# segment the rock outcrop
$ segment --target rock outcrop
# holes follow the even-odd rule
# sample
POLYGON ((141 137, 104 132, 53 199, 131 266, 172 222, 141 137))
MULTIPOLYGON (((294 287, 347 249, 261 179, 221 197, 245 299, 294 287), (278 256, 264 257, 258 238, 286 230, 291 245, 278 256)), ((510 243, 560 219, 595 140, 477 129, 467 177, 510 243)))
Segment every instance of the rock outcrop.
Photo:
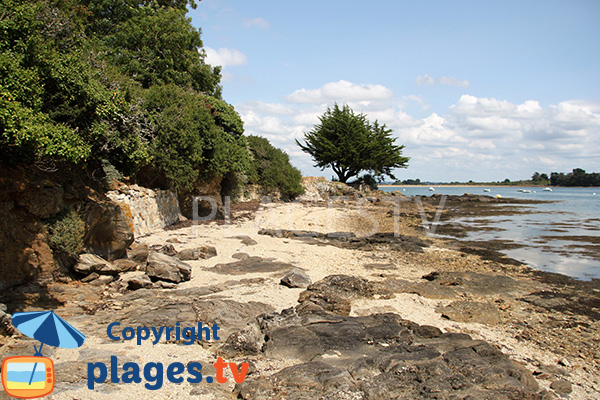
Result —
POLYGON ((136 237, 143 236, 159 230, 165 227, 179 222, 183 217, 180 211, 177 193, 173 190, 150 189, 135 185, 121 187, 117 190, 109 191, 106 195, 112 200, 130 212, 133 224, 133 231, 136 237))
MULTIPOLYGON (((485 341, 474 340, 467 334, 445 333, 434 327, 416 324, 392 313, 353 317, 328 311, 311 300, 310 296, 301 296, 297 307, 258 317, 257 321, 232 334, 222 348, 223 354, 252 355, 297 362, 294 366, 287 367, 272 375, 251 378, 236 386, 235 393, 242 399, 313 399, 317 398, 338 399, 455 399, 478 398, 543 399, 537 382, 528 370, 511 360, 498 349, 485 341)), ((329 291, 340 297, 373 296, 379 290, 360 278, 336 276, 327 278, 312 285, 316 289, 329 291), (343 282, 351 285, 347 289, 343 282)))

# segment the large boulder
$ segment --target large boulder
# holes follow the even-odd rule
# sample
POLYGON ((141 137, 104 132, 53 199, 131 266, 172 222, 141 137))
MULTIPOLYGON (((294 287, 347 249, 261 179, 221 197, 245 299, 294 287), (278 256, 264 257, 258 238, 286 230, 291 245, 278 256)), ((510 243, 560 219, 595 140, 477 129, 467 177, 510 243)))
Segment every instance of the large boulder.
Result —
POLYGON ((191 279, 192 269, 190 265, 175 258, 158 252, 151 252, 148 258, 148 263, 146 267, 146 272, 149 277, 159 280, 163 280, 176 283, 183 281, 187 281, 191 279))
POLYGON ((86 249, 89 253, 93 253, 99 255, 108 260, 112 260, 125 257, 128 246, 132 244, 134 240, 133 225, 131 215, 120 206, 111 202, 107 201, 87 204, 83 213, 87 228, 84 243, 86 249))

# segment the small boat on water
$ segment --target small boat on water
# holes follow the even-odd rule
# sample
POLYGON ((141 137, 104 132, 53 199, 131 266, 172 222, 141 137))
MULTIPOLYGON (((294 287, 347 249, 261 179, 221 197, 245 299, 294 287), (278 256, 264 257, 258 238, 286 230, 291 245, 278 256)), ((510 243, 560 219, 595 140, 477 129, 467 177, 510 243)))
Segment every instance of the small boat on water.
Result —
POLYGON ((502 199, 502 197, 499 193, 498 195, 497 193, 496 198, 501 199, 502 199))
POLYGON ((431 191, 435 191, 436 190, 432 187, 428 187, 430 188, 427 190, 431 191))
POLYGON ((530 190, 524 189, 519 191, 522 191, 520 192, 527 193, 532 193, 532 191, 530 190))
POLYGON ((484 192, 491 192, 491 189, 483 189, 484 192))
POLYGON ((552 190, 552 188, 546 187, 541 191, 546 192, 551 192, 552 190))

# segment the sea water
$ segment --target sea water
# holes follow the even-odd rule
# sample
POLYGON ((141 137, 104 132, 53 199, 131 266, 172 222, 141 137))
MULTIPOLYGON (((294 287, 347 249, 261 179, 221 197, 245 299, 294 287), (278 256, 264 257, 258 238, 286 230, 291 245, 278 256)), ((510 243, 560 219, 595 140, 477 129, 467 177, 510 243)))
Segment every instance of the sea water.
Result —
MULTIPOLYGON (((500 195, 504 198, 511 198, 552 201, 551 203, 529 204, 518 204, 522 211, 529 212, 509 215, 455 218, 452 222, 474 227, 493 228, 484 230, 470 230, 465 240, 481 241, 492 240, 512 241, 524 247, 501 251, 508 256, 523 262, 536 269, 559 273, 584 280, 600 277, 600 188, 578 188, 552 187, 553 191, 543 191, 543 187, 473 187, 434 186, 435 191, 429 191, 428 187, 400 186, 380 188, 388 192, 398 190, 406 195, 418 196, 443 195, 461 195, 467 193, 492 196, 500 195), (532 193, 522 193, 520 189, 528 190, 532 193), (490 192, 483 191, 490 188, 490 192)), ((502 208, 506 203, 497 205, 502 208)))

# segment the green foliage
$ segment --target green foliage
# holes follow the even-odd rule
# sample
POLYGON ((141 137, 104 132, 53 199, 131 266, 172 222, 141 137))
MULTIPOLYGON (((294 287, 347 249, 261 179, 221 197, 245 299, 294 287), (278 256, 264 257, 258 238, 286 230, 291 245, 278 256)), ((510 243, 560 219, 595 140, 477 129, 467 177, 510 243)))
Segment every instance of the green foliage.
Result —
POLYGON ((247 174, 249 183, 260 184, 268 188, 275 189, 279 189, 282 195, 287 198, 294 198, 304 192, 302 184, 302 176, 299 170, 292 166, 289 161, 289 156, 281 150, 272 146, 267 139, 255 136, 247 136, 248 146, 251 156, 251 162, 247 174))
POLYGON ((341 109, 336 103, 333 109, 329 108, 320 118, 320 122, 309 132, 305 134, 305 144, 296 141, 302 150, 311 155, 315 162, 315 166, 322 168, 331 167, 338 176, 340 182, 344 183, 350 178, 357 175, 362 171, 368 171, 378 178, 386 175, 395 180, 392 172, 392 168, 406 168, 409 158, 401 156, 404 146, 395 145, 395 138, 391 137, 391 130, 376 122, 370 123, 364 114, 355 114, 346 104, 341 109))
POLYGON ((50 161, 65 161, 78 164, 106 162, 117 177, 122 173, 133 175, 143 167, 151 166, 168 178, 170 185, 190 188, 196 180, 238 173, 247 169, 248 157, 241 119, 232 106, 221 100, 220 69, 206 64, 200 33, 186 16, 188 6, 195 8, 194 0, 36 0, 25 2, 18 0, 0 0, 0 154, 2 164, 14 165, 50 161))
POLYGON ((581 186, 585 187, 594 186, 600 186, 600 173, 588 173, 584 170, 580 168, 572 169, 572 172, 566 174, 564 173, 552 172, 550 176, 550 181, 551 185, 556 186, 581 186))
POLYGON ((164 174, 175 186, 190 189, 199 178, 207 180, 217 175, 221 176, 228 172, 240 172, 245 169, 247 161, 244 138, 226 132, 218 126, 209 109, 205 105, 203 97, 192 92, 187 92, 173 84, 164 86, 153 86, 146 93, 146 105, 154 130, 150 144, 153 166, 164 174))
POLYGON ((378 184, 377 180, 373 176, 369 174, 365 174, 359 178, 354 182, 352 183, 359 184, 363 184, 367 186, 370 190, 374 191, 378 190, 378 184))
POLYGON ((71 209, 60 214, 46 225, 47 232, 49 237, 49 246, 55 251, 70 256, 76 256, 83 250, 83 239, 85 232, 85 224, 74 210, 71 209))

